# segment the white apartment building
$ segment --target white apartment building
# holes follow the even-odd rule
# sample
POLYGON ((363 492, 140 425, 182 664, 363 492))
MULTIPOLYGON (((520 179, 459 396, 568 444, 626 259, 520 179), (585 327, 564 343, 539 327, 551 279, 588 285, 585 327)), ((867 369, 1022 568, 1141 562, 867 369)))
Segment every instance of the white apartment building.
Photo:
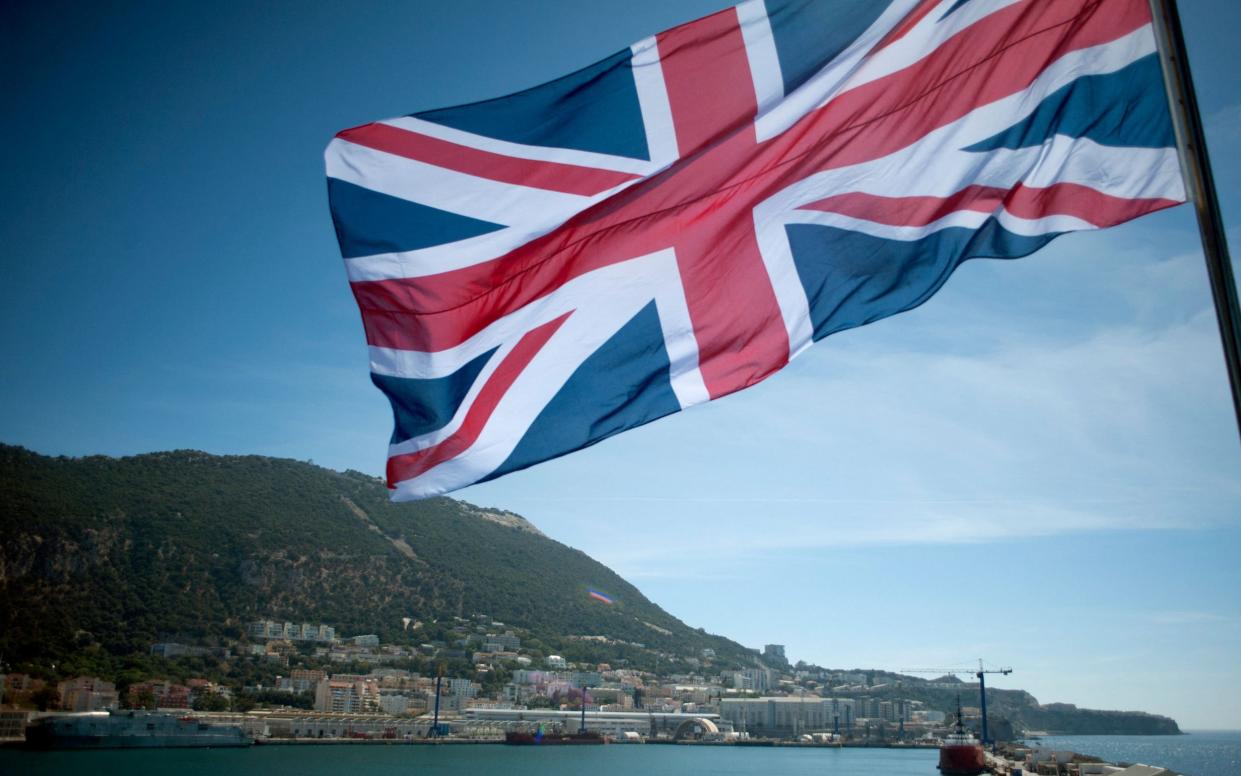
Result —
POLYGON ((336 676, 319 682, 316 688, 315 701, 315 710, 340 713, 359 713, 376 711, 380 708, 378 683, 373 679, 336 676))
POLYGON ((791 735, 814 732, 833 732, 838 725, 842 730, 851 718, 854 704, 853 699, 831 698, 821 698, 817 696, 782 696, 778 697, 742 698, 725 698, 720 701, 720 717, 739 731, 762 734, 791 735))
POLYGON ((249 623, 246 631, 250 637, 256 639, 286 639, 292 641, 330 642, 335 640, 335 627, 321 624, 282 622, 271 620, 260 620, 249 623))
POLYGON ((760 693, 768 692, 772 687, 774 675, 771 670, 763 667, 755 667, 733 672, 733 685, 735 689, 760 693))

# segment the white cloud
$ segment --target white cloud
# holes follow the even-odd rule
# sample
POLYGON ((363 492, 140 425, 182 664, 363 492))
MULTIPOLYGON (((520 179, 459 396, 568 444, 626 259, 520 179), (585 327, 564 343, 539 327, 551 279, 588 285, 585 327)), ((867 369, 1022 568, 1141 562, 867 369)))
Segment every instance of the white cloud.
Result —
MULTIPOLYGON (((819 347, 775 382, 698 413, 652 425, 628 441, 569 457, 541 471, 543 494, 521 499, 542 527, 634 576, 660 575, 671 560, 693 575, 697 555, 714 563, 780 551, 881 544, 954 544, 1107 531, 1204 528, 1234 520, 1241 497, 1237 476, 1237 434, 1231 416, 1214 319, 1202 311, 1157 329, 1132 324, 1102 328, 1083 338, 1036 337, 1010 332, 979 332, 986 345, 970 355, 914 351, 886 336, 838 337, 819 347), (577 530, 578 516, 623 516, 623 523, 591 519, 587 536, 577 530), (645 458, 631 458, 633 448, 648 451, 645 458), (663 538, 656 544, 643 540, 654 533, 663 538)), ((1148 271, 1176 275, 1173 267, 1155 266, 1148 271)))
POLYGON ((468 490, 462 497, 522 511, 552 536, 582 549, 625 574, 659 583, 675 566, 686 578, 779 556, 822 557, 824 549, 884 545, 948 545, 1145 530, 1189 531, 1234 524, 1241 513, 1241 453, 1201 256, 1193 250, 1192 214, 1183 208, 1150 231, 1144 225, 1062 239, 1030 259, 1014 262, 970 262, 931 302, 918 310, 828 338, 760 386, 624 434, 551 463, 468 490))

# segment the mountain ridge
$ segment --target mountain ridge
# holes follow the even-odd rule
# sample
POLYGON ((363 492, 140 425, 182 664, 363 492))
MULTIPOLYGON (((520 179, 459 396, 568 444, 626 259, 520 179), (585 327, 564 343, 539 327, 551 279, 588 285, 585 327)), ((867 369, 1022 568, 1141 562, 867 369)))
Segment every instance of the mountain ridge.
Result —
MULTIPOLYGON (((0 653, 10 665, 60 663, 63 669, 142 679, 145 671, 176 668, 146 659, 151 643, 170 639, 211 646, 242 638, 247 622, 264 618, 332 624, 340 635, 376 633, 385 643, 414 643, 404 620, 447 621, 482 613, 528 632, 525 645, 575 661, 601 662, 670 674, 754 666, 758 651, 686 624, 658 607, 627 581, 584 553, 551 539, 519 514, 443 497, 412 503, 392 504, 382 480, 356 471, 337 472, 306 462, 252 455, 217 456, 192 449, 125 456, 52 457, 0 443, 0 601, 0 653), (604 590, 615 603, 609 606, 591 598, 590 589, 604 590)), ((1040 704, 1025 691, 992 690, 987 694, 996 711, 1028 728, 1082 732, 1179 732, 1174 721, 1157 715, 1077 709, 1065 704, 1040 704)), ((951 692, 919 689, 920 680, 902 677, 896 695, 950 708, 951 692)), ((232 665, 233 678, 264 678, 252 669, 232 665)), ((875 686, 862 694, 891 696, 875 686)))
POLYGON ((11 657, 74 651, 83 640, 112 651, 144 650, 163 633, 176 633, 204 642, 235 635, 246 620, 268 617, 331 622, 343 633, 374 633, 396 639, 404 617, 427 620, 481 613, 533 630, 548 646, 574 652, 569 635, 603 635, 644 645, 627 651, 595 649, 604 658, 666 660, 693 657, 709 647, 726 663, 749 663, 753 653, 738 643, 694 629, 654 605, 633 586, 580 551, 551 540, 519 515, 445 498, 393 505, 381 481, 356 471, 336 472, 304 462, 255 456, 216 456, 192 450, 123 457, 53 458, 8 445, 0 449, 0 592, 9 600, 27 602, 0 613, 0 648, 11 657), (589 587, 606 590, 617 603, 608 607, 588 597, 589 587))

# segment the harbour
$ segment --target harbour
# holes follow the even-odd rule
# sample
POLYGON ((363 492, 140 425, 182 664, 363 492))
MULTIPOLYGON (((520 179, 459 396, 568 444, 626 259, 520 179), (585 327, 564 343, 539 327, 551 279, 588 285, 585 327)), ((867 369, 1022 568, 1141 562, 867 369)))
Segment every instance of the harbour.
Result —
MULTIPOLYGON (((838 776, 933 776, 938 773, 935 748, 830 746, 789 743, 762 747, 719 744, 684 744, 657 746, 515 747, 449 739, 429 739, 411 747, 404 742, 363 740, 304 741, 242 749, 158 749, 82 751, 34 751, 10 748, 0 749, 0 773, 48 776, 87 773, 104 775, 176 772, 181 776, 227 772, 235 776, 293 771, 311 776, 363 769, 376 774, 448 774, 501 768, 511 776, 589 771, 596 776, 611 776, 640 771, 657 774, 716 773, 743 776, 772 773, 838 776)), ((1113 762, 1152 762, 1185 776, 1234 776, 1241 761, 1241 732, 1203 731, 1176 737, 1117 736, 1051 737, 1039 743, 1051 748, 1098 754, 1113 762)), ((1000 761, 991 756, 990 765, 998 766, 1000 761)))
POLYGON ((12 364, 0 417, 0 774, 532 773, 897 776, 1238 776, 1241 733, 1184 733, 1184 727, 1241 728, 1241 670, 1235 660, 1241 584, 1241 306, 1226 242, 1241 185, 1234 145, 1241 123, 1240 2, 1198 0, 685 0, 675 3, 380 3, 362 13, 236 2, 216 8, 135 0, 114 4, 5 3, 15 87, 11 92, 5 363, 12 364))
POLYGON ((887 748, 668 746, 507 747, 473 744, 454 746, 287 746, 229 750, 204 749, 79 752, 0 751, 0 772, 48 776, 88 773, 104 776, 175 772, 181 776, 197 776, 227 772, 234 776, 294 772, 308 776, 331 775, 363 769, 374 774, 417 773, 423 775, 478 773, 499 770, 510 776, 589 772, 595 776, 619 776, 636 772, 656 774, 716 773, 737 776, 768 774, 847 776, 934 776, 937 753, 931 750, 887 748))

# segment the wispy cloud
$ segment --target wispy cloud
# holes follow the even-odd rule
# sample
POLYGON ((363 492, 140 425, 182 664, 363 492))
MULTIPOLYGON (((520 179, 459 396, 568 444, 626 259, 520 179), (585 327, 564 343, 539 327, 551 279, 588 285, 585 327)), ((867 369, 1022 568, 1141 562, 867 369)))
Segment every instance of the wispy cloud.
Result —
POLYGON ((1009 313, 985 312, 964 290, 925 310, 832 338, 814 348, 771 382, 537 469, 497 488, 513 493, 512 484, 529 484, 529 492, 498 499, 529 513, 541 527, 632 575, 655 578, 672 562, 691 573, 710 564, 856 546, 973 544, 1026 538, 1144 530, 1197 530, 1235 523, 1241 501, 1236 431, 1228 414, 1228 390, 1200 258, 1189 252, 1162 259, 1135 247, 1107 251, 1093 267, 1073 266, 1075 248, 1051 259, 1067 277, 1026 284, 1032 295, 1065 295, 1080 285, 1098 289, 1087 323, 1041 326, 1030 321, 1042 303, 1036 300, 1009 313), (965 345, 940 346, 940 338, 965 345))

